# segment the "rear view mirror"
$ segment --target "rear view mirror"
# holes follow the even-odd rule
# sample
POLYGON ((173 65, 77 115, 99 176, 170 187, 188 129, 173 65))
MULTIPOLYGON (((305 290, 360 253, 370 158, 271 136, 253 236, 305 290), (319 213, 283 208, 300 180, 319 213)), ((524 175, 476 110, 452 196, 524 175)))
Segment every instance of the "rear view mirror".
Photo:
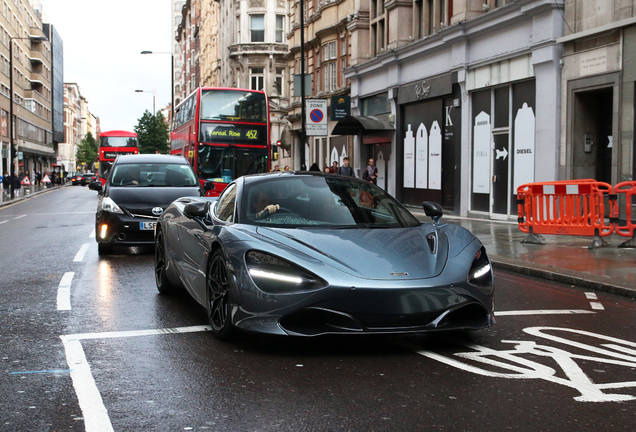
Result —
POLYGON ((433 219, 433 224, 438 225, 440 220, 443 215, 443 209, 441 205, 435 202, 425 201, 422 203, 425 214, 433 219))
POLYGON ((94 181, 90 183, 89 182, 88 188, 95 191, 100 192, 101 192, 103 187, 101 181, 94 181))
POLYGON ((193 218, 203 218, 207 215, 209 208, 211 202, 196 202, 187 204, 184 208, 184 213, 186 217, 193 218))
POLYGON ((214 191, 215 189, 215 183, 211 181, 205 181, 203 185, 204 190, 207 191, 214 191))

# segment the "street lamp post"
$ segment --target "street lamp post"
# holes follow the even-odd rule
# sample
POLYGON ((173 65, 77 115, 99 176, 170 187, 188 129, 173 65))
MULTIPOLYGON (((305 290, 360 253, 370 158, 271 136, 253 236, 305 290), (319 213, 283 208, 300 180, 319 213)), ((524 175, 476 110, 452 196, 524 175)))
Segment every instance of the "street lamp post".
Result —
POLYGON ((173 53, 169 52, 160 52, 146 51, 142 51, 141 53, 142 55, 153 54, 169 54, 171 57, 171 115, 173 121, 174 119, 174 57, 173 53))
POLYGON ((13 81, 13 40, 25 40, 38 41, 49 40, 43 36, 31 36, 27 37, 9 37, 9 79, 10 77, 9 96, 10 102, 9 113, 10 159, 11 168, 10 173, 11 184, 10 182, 11 192, 11 199, 13 199, 15 195, 14 189, 15 177, 15 163, 16 153, 14 141, 14 133, 13 106, 14 102, 13 81))
POLYGON ((148 93, 152 93, 153 95, 153 117, 155 114, 155 95, 154 91, 136 90, 135 91, 135 92, 140 93, 146 92, 148 93))

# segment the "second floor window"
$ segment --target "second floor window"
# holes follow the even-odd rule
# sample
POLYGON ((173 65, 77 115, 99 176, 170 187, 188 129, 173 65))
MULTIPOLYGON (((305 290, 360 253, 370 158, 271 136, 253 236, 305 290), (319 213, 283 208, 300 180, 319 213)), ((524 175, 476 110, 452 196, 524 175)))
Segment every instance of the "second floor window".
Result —
POLYGON ((255 14, 250 16, 250 42, 265 42, 264 34, 265 36, 264 19, 264 14, 255 14))
POLYGON ((284 38, 284 16, 282 15, 276 15, 276 29, 275 42, 278 43, 282 43, 284 38))

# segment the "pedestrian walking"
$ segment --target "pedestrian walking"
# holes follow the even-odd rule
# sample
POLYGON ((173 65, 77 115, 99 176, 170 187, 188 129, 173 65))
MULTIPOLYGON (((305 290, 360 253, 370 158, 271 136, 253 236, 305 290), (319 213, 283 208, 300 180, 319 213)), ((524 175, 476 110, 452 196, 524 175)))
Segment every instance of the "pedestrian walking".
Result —
POLYGON ((363 174, 363 179, 368 181, 374 184, 377 184, 377 179, 378 173, 377 169, 374 164, 374 160, 375 159, 371 158, 368 160, 368 164, 363 174))
POLYGON ((339 168, 338 173, 338 174, 347 176, 351 176, 355 177, 355 173, 352 167, 349 166, 349 159, 350 158, 347 157, 343 158, 343 165, 339 168))
POLYGON ((21 187, 21 183, 20 176, 14 176, 13 179, 14 196, 19 196, 20 191, 21 187))
POLYGON ((339 169, 337 161, 333 161, 332 166, 330 168, 330 172, 336 174, 338 173, 338 169, 339 169))
POLYGON ((11 177, 10 177, 8 172, 5 172, 3 178, 2 184, 5 195, 6 194, 10 193, 11 181, 11 177))

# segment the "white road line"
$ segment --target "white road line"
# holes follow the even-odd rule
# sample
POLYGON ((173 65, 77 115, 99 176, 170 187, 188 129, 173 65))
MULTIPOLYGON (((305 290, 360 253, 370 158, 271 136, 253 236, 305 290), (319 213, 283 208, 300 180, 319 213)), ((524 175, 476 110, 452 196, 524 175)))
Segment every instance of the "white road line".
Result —
POLYGON ((12 219, 16 220, 19 219, 20 219, 28 215, 25 214, 23 215, 18 216, 12 219))
POLYGON ((186 333, 206 331, 210 331, 212 329, 208 324, 203 326, 194 326, 173 328, 127 331, 112 332, 90 333, 65 335, 64 337, 70 340, 101 339, 112 338, 131 337, 152 335, 186 333))
POLYGON ((567 310, 529 310, 507 311, 495 311, 495 316, 514 316, 537 315, 551 315, 574 314, 592 314, 596 312, 585 310, 567 310))
POLYGON ((93 377, 80 340, 90 339, 113 338, 152 335, 185 333, 207 331, 211 330, 211 326, 192 326, 186 327, 132 331, 108 332, 65 335, 59 336, 62 340, 74 388, 78 399, 85 425, 86 432, 112 432, 113 428, 107 411, 93 377))
POLYGON ((590 302, 590 305, 593 310, 604 310, 604 309, 603 305, 599 302, 590 302))
POLYGON ((74 276, 74 272, 66 272, 63 276, 61 280, 58 288, 57 297, 57 310, 71 310, 70 295, 70 291, 72 280, 74 276))
POLYGON ((95 230, 94 227, 90 235, 89 234, 89 238, 95 238, 95 230))
POLYGON ((61 336, 65 351, 68 365, 71 370, 70 374, 78 399, 80 407, 82 411, 86 432, 112 432, 113 428, 107 411, 93 377, 82 346, 80 340, 70 340, 65 336, 61 336))
POLYGON ((1 224, 3 224, 9 222, 6 220, 1 222, 0 223, 1 224))
POLYGON ((587 292, 585 293, 586 299, 591 300, 597 300, 597 295, 595 293, 589 292, 587 292))
POLYGON ((84 244, 77 253, 73 260, 74 262, 78 262, 82 261, 86 253, 86 252, 90 246, 90 244, 84 244))

